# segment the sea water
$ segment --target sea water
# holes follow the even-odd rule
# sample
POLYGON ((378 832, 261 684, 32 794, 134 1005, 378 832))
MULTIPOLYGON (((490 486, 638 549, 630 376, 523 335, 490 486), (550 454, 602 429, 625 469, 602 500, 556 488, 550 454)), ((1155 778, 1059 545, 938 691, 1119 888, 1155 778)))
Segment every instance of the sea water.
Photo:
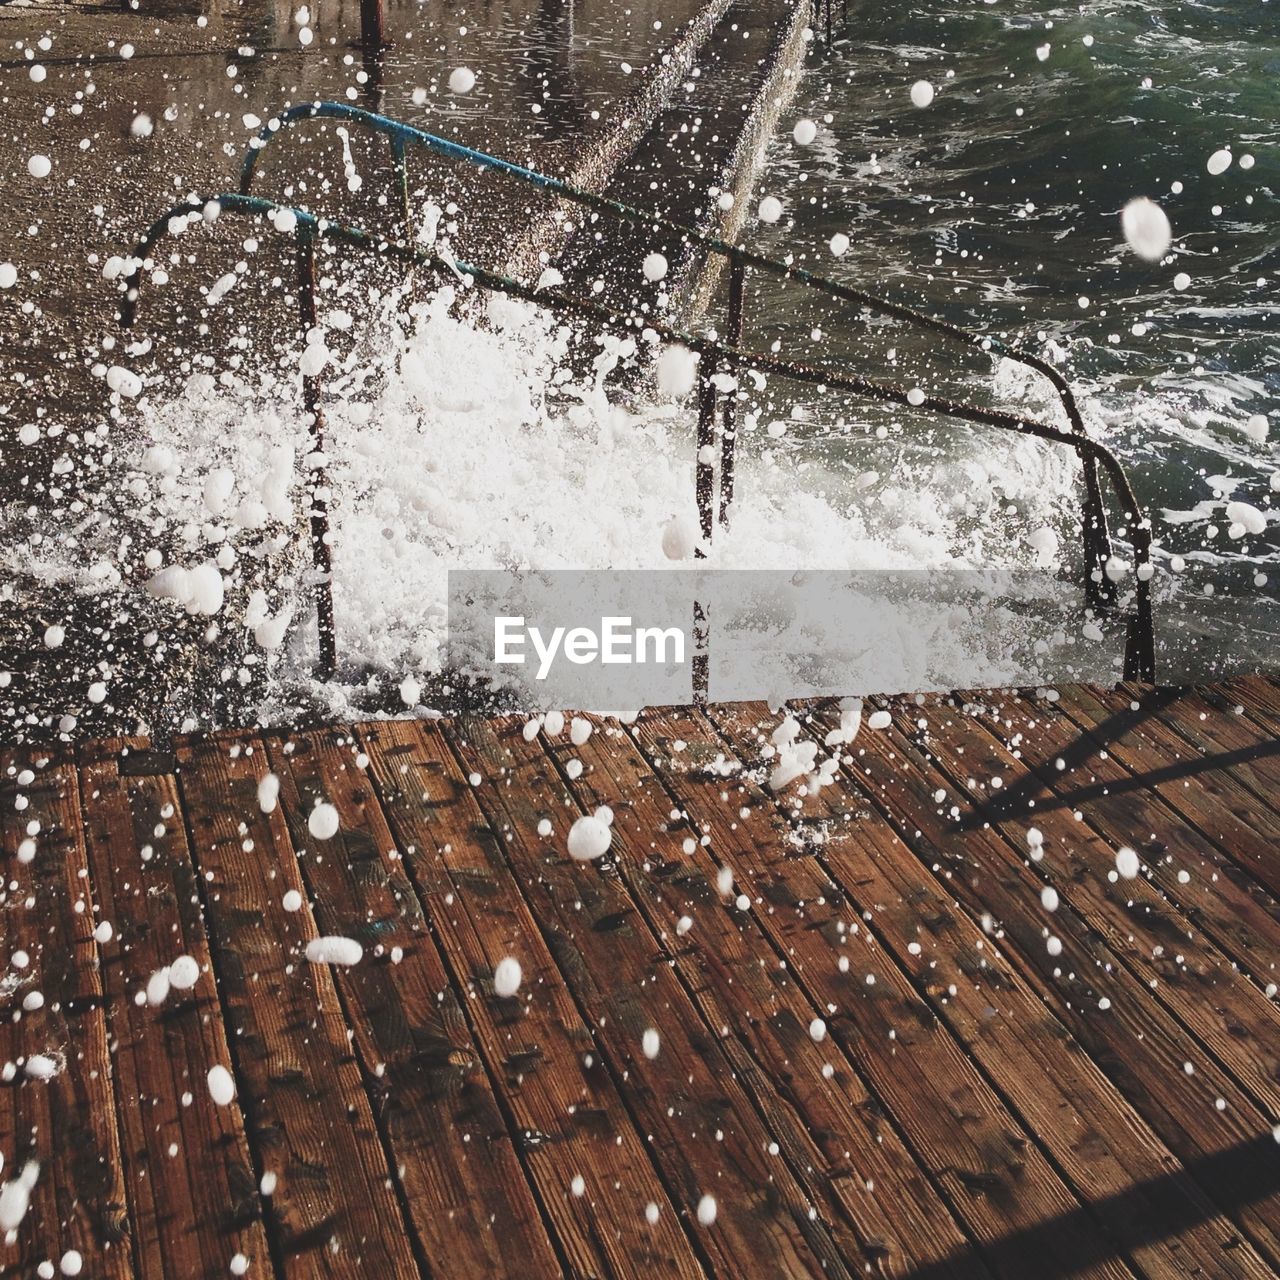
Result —
MULTIPOLYGON (((850 5, 846 20, 837 6, 836 45, 813 54, 793 105, 768 149, 756 196, 780 199, 784 215, 775 223, 747 219, 752 247, 985 333, 1001 335, 1055 361, 1074 385, 1091 432, 1120 457, 1154 526, 1165 675, 1202 676, 1276 663, 1280 480, 1280 15, 1274 2, 1142 3, 1116 0, 1076 7, 1010 3, 850 5), (1173 246, 1160 262, 1145 261, 1125 243, 1120 211, 1137 196, 1157 202, 1171 220, 1173 246)), ((798 460, 820 450, 867 516, 898 503, 906 476, 945 506, 988 485, 1009 502, 982 508, 1011 540, 1044 523, 1067 553, 1076 539, 1078 470, 1042 444, 1040 518, 1007 490, 1002 470, 1026 442, 959 423, 862 412, 811 399, 785 433, 798 460)), ((1042 381, 892 325, 868 328, 850 311, 816 317, 794 286, 764 285, 753 305, 791 321, 783 346, 796 357, 838 359, 868 376, 959 391, 967 398, 1065 422, 1042 381)), ((998 541, 987 539, 982 554, 998 555, 998 541)))

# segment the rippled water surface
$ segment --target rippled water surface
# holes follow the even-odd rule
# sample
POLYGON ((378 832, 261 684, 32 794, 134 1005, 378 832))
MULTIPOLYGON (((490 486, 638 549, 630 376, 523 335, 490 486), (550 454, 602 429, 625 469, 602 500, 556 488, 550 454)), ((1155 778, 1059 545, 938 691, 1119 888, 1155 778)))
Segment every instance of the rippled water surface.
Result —
MULTIPOLYGON (((1172 657, 1177 670, 1201 674, 1233 665, 1274 665, 1276 650, 1275 564, 1280 372, 1278 176, 1280 165, 1280 21, 1269 3, 1103 3, 1077 9, 1026 4, 930 4, 852 7, 834 52, 811 63, 792 114, 818 122, 818 140, 803 148, 784 130, 771 146, 760 190, 782 198, 785 216, 772 227, 753 222, 759 248, 794 254, 816 269, 1054 355, 1081 393, 1090 427, 1120 456, 1155 523, 1165 625, 1176 615, 1187 621, 1172 657), (1174 232, 1173 251, 1158 265, 1143 261, 1123 242, 1119 212, 1136 195, 1154 198, 1168 213, 1174 232), (1225 511, 1227 499, 1249 503, 1269 515, 1266 533, 1239 537, 1225 511), (924 79, 937 91, 926 109, 912 105, 910 87, 924 79), (1251 439, 1245 427, 1256 414, 1269 415, 1270 439, 1251 439), (1233 154, 1230 168, 1214 177, 1206 162, 1223 147, 1233 154), (835 258, 827 243, 836 232, 850 237, 848 253, 835 258)), ((999 484, 999 458, 1009 441, 969 430, 897 423, 884 441, 852 435, 818 408, 796 448, 823 439, 826 458, 874 503, 883 483, 909 480, 944 502, 957 464, 974 483, 999 484)), ((898 332, 872 331, 828 315, 822 326, 790 290, 775 289, 757 302, 800 352, 843 355, 871 373, 943 385, 960 368, 970 396, 984 397, 992 376, 986 361, 944 359, 898 332)), ((1075 479, 1046 464, 1045 509, 1054 508, 1062 536, 1075 479)), ((1035 395, 1035 387, 1019 379, 1002 397, 1035 395)))

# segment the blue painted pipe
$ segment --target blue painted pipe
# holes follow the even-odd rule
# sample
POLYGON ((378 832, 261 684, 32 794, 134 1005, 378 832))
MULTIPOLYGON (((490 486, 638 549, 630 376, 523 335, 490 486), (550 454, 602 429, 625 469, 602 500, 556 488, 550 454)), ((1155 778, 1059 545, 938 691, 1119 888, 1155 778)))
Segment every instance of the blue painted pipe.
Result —
POLYGON ((240 190, 246 195, 252 182, 259 154, 277 133, 295 120, 318 118, 346 120, 368 126, 394 139, 421 146, 451 158, 463 160, 482 168, 491 168, 576 200, 584 194, 563 181, 405 124, 392 118, 343 103, 328 101, 295 105, 266 123, 250 143, 241 165, 240 190))

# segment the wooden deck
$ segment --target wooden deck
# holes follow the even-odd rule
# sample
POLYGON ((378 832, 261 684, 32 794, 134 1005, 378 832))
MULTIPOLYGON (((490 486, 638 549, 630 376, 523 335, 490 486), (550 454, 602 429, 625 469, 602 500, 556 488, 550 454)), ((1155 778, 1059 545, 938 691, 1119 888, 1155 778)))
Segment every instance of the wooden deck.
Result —
MULTIPOLYGON (((582 746, 507 721, 417 722, 181 741, 171 754, 124 742, 0 754, 0 1184, 0 1275, 75 1274, 112 1280, 217 1277, 895 1276, 900 1277, 1269 1277, 1280 1262, 1280 681, 1258 678, 1196 692, 1063 689, 1059 701, 1011 693, 888 701, 890 728, 861 727, 829 786, 768 790, 762 748, 779 719, 760 705, 649 713, 630 728, 602 722, 582 746), (566 856, 568 826, 602 804, 613 810, 613 847, 595 864, 566 856), (324 934, 358 939, 364 958, 352 967, 309 962, 306 943, 324 934), (194 988, 165 992, 151 978, 185 955, 200 966, 194 988), (512 955, 524 973, 516 996, 495 994, 494 966, 512 955), (308 818, 321 798, 338 810, 339 833, 317 840, 308 818), (214 1066, 231 1073, 236 1098, 218 1106, 207 1081, 214 1066), (277 807, 264 813, 258 783, 270 771, 281 780, 277 807), (1142 858, 1136 879, 1116 875, 1120 846, 1142 858)), ((823 741, 839 711, 810 706, 800 734, 823 741)))

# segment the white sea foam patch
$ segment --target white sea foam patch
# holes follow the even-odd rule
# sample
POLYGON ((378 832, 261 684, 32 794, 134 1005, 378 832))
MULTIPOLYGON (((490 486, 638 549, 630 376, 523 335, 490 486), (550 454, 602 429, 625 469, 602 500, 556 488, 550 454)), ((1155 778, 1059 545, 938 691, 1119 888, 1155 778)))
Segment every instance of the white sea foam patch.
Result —
MULTIPOLYGON (((661 568, 672 566, 663 536, 674 517, 694 526, 694 402, 604 392, 602 381, 629 351, 606 341, 584 386, 565 371, 566 333, 546 314, 499 297, 468 313, 449 288, 405 312, 388 303, 356 344, 331 333, 331 363, 325 372, 326 443, 339 663, 361 681, 370 670, 418 677, 439 671, 446 635, 447 572, 458 568, 661 568)), ((237 635, 287 685, 306 684, 315 649, 305 475, 316 462, 299 406, 296 377, 265 385, 227 373, 193 376, 168 396, 156 381, 128 409, 135 442, 120 451, 100 532, 102 562, 118 570, 123 590, 156 595, 165 609, 207 616, 206 645, 237 635)), ((732 529, 715 537, 708 568, 1052 567, 1043 528, 1056 525, 1065 551, 1072 543, 1064 522, 1079 480, 1073 455, 1018 436, 992 441, 963 427, 941 463, 902 437, 819 454, 801 431, 779 441, 768 436, 769 412, 745 419, 732 529), (853 483, 874 461, 879 480, 869 487, 853 483)), ((948 658, 953 668, 969 642, 986 652, 1001 642, 977 625, 948 658)), ((344 705, 341 687, 311 688, 335 713, 344 705)), ((1013 383, 1000 394, 1030 395, 1032 384, 1013 383)))
MULTIPOLYGON (((330 410, 331 482, 338 501, 335 517, 335 584, 339 652, 386 670, 436 670, 445 636, 446 577, 450 568, 669 568, 662 535, 673 514, 695 520, 691 405, 650 401, 623 408, 596 386, 549 402, 546 388, 563 354, 563 339, 546 319, 503 299, 490 304, 483 330, 451 317, 447 293, 419 311, 413 328, 399 336, 397 366, 373 402, 356 400, 330 410)), ((1001 564, 1036 565, 1043 560, 1020 536, 1039 522, 1059 520, 1054 497, 1077 483, 1071 455, 1047 460, 1042 444, 1019 438, 999 462, 976 441, 970 469, 946 477, 955 507, 930 488, 927 477, 881 488, 874 496, 855 493, 847 476, 812 467, 798 476, 793 455, 762 450, 748 434, 733 521, 712 545, 707 567, 844 568, 975 566, 996 554, 1001 564), (982 530, 972 516, 998 500, 1023 502, 1029 510, 1010 528, 982 530)), ((607 350, 596 372, 601 376, 616 360, 607 350)))

